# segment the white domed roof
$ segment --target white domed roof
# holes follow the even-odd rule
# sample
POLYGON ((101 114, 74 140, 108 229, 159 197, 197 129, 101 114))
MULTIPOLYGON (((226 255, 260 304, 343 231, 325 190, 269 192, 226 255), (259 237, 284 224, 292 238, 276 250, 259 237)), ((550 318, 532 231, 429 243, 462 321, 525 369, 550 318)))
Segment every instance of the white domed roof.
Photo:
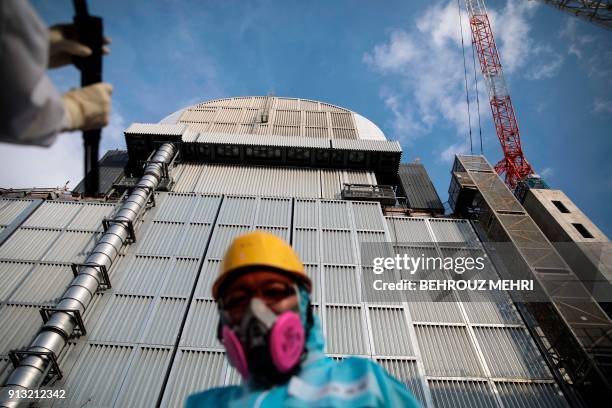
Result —
POLYGON ((383 133, 376 125, 366 118, 347 109, 322 102, 304 99, 263 96, 251 96, 219 99, 201 103, 184 108, 164 118, 160 123, 183 123, 196 132, 235 134, 263 134, 320 138, 347 139, 386 140, 383 133))

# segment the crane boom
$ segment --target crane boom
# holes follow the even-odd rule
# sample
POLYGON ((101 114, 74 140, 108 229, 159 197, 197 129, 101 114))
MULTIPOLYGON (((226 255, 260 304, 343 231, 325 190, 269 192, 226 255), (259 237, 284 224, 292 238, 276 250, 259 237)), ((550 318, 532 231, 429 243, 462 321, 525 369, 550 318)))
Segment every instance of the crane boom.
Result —
POLYGON ((532 167, 524 156, 522 149, 519 130, 515 112, 505 80, 499 55, 484 2, 483 0, 465 0, 470 22, 472 41, 477 53, 481 69, 487 88, 495 128, 505 157, 496 164, 495 169, 499 175, 503 175, 506 183, 511 189, 515 189, 517 182, 534 173, 532 167))
POLYGON ((612 0, 540 0, 540 1, 559 9, 567 13, 596 24, 602 27, 612 30, 612 0))

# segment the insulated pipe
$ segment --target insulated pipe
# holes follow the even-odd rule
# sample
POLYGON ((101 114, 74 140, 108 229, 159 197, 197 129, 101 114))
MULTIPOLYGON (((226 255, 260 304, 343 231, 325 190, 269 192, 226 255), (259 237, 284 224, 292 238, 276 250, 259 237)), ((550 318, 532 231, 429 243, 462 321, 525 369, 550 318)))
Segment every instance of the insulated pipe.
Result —
MULTIPOLYGON (((149 196, 157 187, 163 175, 163 164, 170 164, 176 150, 172 143, 164 143, 156 152, 151 161, 145 168, 143 175, 115 215, 113 220, 135 222, 145 207, 149 196)), ((10 375, 0 391, 0 407, 13 408, 32 400, 14 398, 16 392, 39 388, 44 380, 43 375, 50 362, 46 356, 31 355, 22 359, 10 375)), ((58 359, 76 325, 73 314, 63 311, 55 311, 50 316, 26 351, 37 352, 51 352, 58 359)), ((103 280, 97 267, 80 267, 79 273, 72 281, 57 305, 57 309, 76 311, 83 315, 103 280)), ((127 227, 120 223, 112 223, 100 238, 84 263, 89 264, 102 265, 109 269, 126 241, 128 234, 127 227)))

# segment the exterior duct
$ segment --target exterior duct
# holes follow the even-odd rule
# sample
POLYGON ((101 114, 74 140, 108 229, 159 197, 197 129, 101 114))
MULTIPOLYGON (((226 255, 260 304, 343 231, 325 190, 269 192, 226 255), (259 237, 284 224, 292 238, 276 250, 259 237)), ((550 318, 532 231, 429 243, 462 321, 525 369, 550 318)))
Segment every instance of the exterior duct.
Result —
POLYGON ((57 360, 74 331, 83 330, 81 317, 88 307, 95 294, 105 283, 104 271, 110 268, 122 247, 129 239, 131 226, 143 212, 151 195, 160 182, 164 173, 164 167, 171 163, 176 153, 176 147, 171 143, 166 143, 159 147, 145 168, 144 174, 113 218, 107 221, 108 227, 84 263, 78 266, 78 273, 62 296, 60 302, 52 309, 40 311, 49 313, 45 323, 26 351, 17 353, 16 367, 10 375, 0 392, 0 407, 16 407, 31 400, 14 398, 10 392, 29 390, 40 387, 49 371, 57 368, 57 360))

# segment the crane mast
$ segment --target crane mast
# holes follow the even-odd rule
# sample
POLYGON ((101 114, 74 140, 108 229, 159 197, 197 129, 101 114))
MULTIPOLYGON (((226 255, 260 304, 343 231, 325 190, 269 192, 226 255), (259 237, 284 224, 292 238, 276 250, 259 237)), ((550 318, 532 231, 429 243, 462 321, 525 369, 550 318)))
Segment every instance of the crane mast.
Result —
POLYGON ((497 47, 494 38, 490 23, 483 0, 465 0, 470 22, 472 41, 479 59, 480 67, 486 83, 491 110, 497 135, 500 141, 504 156, 495 166, 497 173, 504 177, 505 182, 513 191, 517 183, 533 173, 533 169, 524 156, 522 149, 519 130, 515 112, 504 76, 497 47))

